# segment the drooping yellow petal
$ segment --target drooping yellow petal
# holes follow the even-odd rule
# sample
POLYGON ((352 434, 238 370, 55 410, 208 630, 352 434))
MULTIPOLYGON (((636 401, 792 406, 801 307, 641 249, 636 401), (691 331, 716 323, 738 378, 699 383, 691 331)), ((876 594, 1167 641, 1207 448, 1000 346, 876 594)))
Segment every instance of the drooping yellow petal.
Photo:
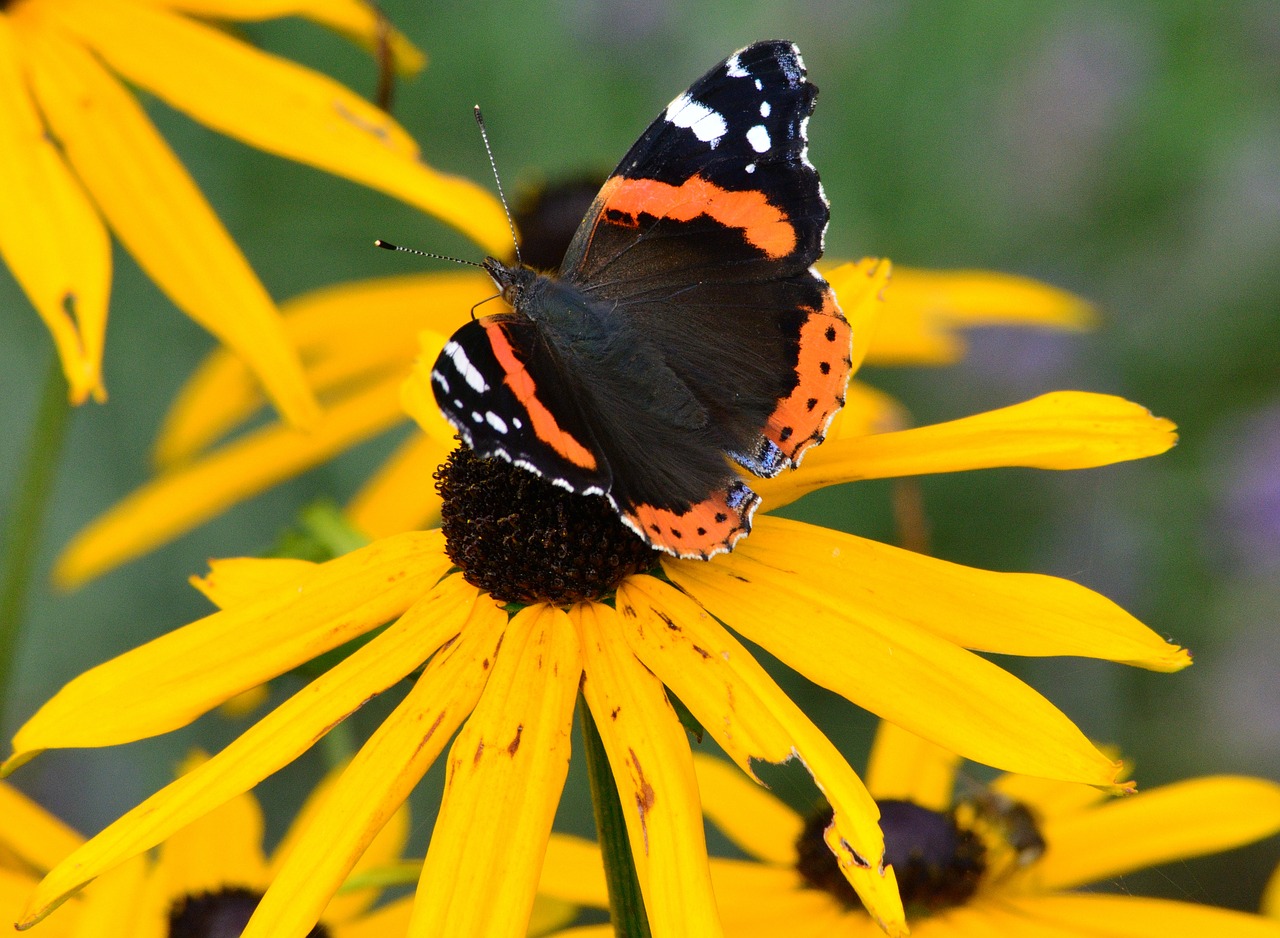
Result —
POLYGON ((989 271, 932 271, 897 267, 885 296, 885 311, 866 360, 877 365, 946 364, 958 360, 964 352, 964 339, 955 333, 961 328, 988 325, 1025 325, 1077 331, 1093 326, 1097 314, 1088 302, 1068 292, 1028 278, 989 271))
POLYGON ((1280 784, 1256 778, 1221 776, 1198 778, 1176 783, 1063 817, 1045 819, 1040 827, 1050 847, 1043 857, 1023 874, 1028 889, 1063 889, 1097 881, 1161 863, 1222 851, 1268 837, 1280 830, 1280 784))
POLYGON ((747 556, 760 555, 775 567, 802 570, 815 582, 840 583, 838 598, 868 617, 913 623, 959 646, 979 651, 1026 656, 1074 656, 1098 658, 1164 672, 1178 671, 1192 662, 1185 649, 1172 645, 1107 598, 1069 580, 1039 574, 995 572, 956 564, 886 544, 778 518, 763 518, 761 528, 769 533, 767 545, 758 533, 745 543, 747 556), (815 569, 808 566, 810 554, 824 552, 815 569))
POLYGON ((759 785, 752 783, 733 763, 696 751, 693 756, 702 798, 704 815, 744 852, 766 863, 785 865, 794 863, 796 856, 795 845, 804 828, 804 819, 788 806, 759 785))
POLYGON ((414 896, 405 896, 365 914, 356 919, 331 923, 326 919, 326 923, 333 938, 382 938, 405 935, 412 916, 414 896))
POLYGON ((490 253, 501 254, 510 248, 510 231, 500 202, 485 189, 462 177, 440 173, 423 162, 412 138, 386 113, 326 75, 256 49, 220 31, 176 15, 117 0, 64 0, 65 10, 59 21, 98 53, 120 74, 203 124, 257 148, 340 175, 396 197, 452 225, 490 253))
POLYGON ((111 271, 110 247, 105 227, 44 128, 31 99, 22 70, 22 48, 9 16, 0 16, 0 205, 0 253, 52 334, 67 379, 70 401, 82 404, 91 394, 101 401, 105 395, 100 374, 111 271))
POLYGON ((582 667, 578 636, 563 611, 540 605, 525 608, 512 619, 481 700, 450 749, 444 795, 418 886, 409 938, 456 935, 472 938, 524 938, 549 834, 568 768, 572 718, 582 667))
MULTIPOLYGON (((447 337, 465 321, 473 305, 492 295, 492 282, 484 273, 469 271, 391 277, 344 283, 309 291, 280 304, 287 336, 303 359, 308 381, 323 399, 350 393, 371 380, 407 375, 418 349, 417 335, 426 328, 447 337), (370 311, 376 311, 376 328, 369 328, 370 311)), ((165 418, 155 446, 154 458, 158 466, 167 467, 183 462, 255 414, 264 402, 261 391, 241 360, 219 348, 204 360, 179 392, 165 418)))
POLYGON ((1119 397, 1062 390, 1004 408, 943 423, 889 433, 831 441, 809 452, 801 469, 752 483, 770 511, 821 487, 864 479, 886 478, 1000 467, 1023 467, 1060 470, 1089 468, 1160 454, 1177 442, 1173 423, 1119 397))
POLYGON ((957 755, 890 722, 880 721, 868 761, 866 776, 868 789, 878 801, 893 799, 909 801, 934 811, 943 812, 950 806, 957 768, 961 760, 957 755))
POLYGON ((305 938, 361 856, 474 708, 488 679, 490 666, 499 648, 508 618, 489 596, 472 592, 474 603, 459 639, 436 654, 407 696, 361 748, 295 841, 290 843, 271 884, 243 934, 243 938, 305 938))
POLYGON ((23 923, 33 924, 94 877, 163 840, 184 825, 249 788, 294 759, 362 704, 409 673, 461 629, 476 602, 477 592, 458 576, 443 581, 388 629, 300 691, 201 766, 178 779, 117 820, 64 861, 45 878, 31 900, 23 923))
POLYGON ((0 818, 4 819, 0 827, 0 857, 12 854, 23 863, 40 872, 46 871, 82 844, 84 839, 76 832, 13 786, 0 782, 0 818))
POLYGON ((386 41, 399 71, 409 73, 419 71, 425 62, 424 56, 397 30, 379 19, 376 5, 360 0, 140 0, 150 5, 189 13, 202 17, 249 21, 257 21, 293 15, 305 17, 351 37, 376 50, 379 32, 386 29, 386 41))
MULTIPOLYGON (((1095 748, 1063 713, 1011 674, 881 604, 867 602, 856 588, 865 573, 845 566, 845 557, 856 554, 858 537, 770 517, 757 519, 755 532, 732 553, 709 562, 663 561, 667 575, 715 616, 816 683, 883 717, 968 758, 1016 771, 1103 786, 1114 784, 1119 767, 1095 748)), ((913 584, 914 597, 931 591, 930 582, 913 584)))
POLYGON ((581 639, 584 675, 582 692, 594 718, 617 786, 637 875, 652 933, 663 938, 714 938, 722 934, 709 876, 698 787, 686 734, 658 679, 637 661, 625 644, 618 641, 618 614, 604 604, 580 604, 569 611, 581 639))
POLYGON ((797 756, 832 806, 835 816, 826 838, 842 870, 872 915, 878 918, 890 934, 903 933, 903 911, 892 871, 880 872, 884 841, 877 823, 879 811, 860 779, 831 743, 777 685, 745 648, 689 597, 652 576, 632 576, 617 590, 618 628, 639 659, 674 692, 735 762, 754 777, 751 762, 757 758, 778 764, 797 756))
MULTIPOLYGON (((286 340, 273 302, 179 160, 160 136, 132 95, 87 51, 44 22, 22 30, 21 37, 37 99, 64 153, 112 228, 146 273, 171 297, 176 305, 248 361, 284 417, 303 426, 315 420, 319 410, 304 380, 300 364, 286 340)), ((15 23, 28 8, 41 16, 55 8, 47 4, 26 4, 15 10, 15 23)))
POLYGON ((351 525, 373 539, 439 523, 441 499, 434 484, 426 484, 457 443, 453 440, 442 441, 416 431, 372 474, 347 505, 345 515, 351 525))
POLYGON ((230 883, 256 889, 264 888, 267 881, 267 865, 263 849, 264 819, 258 801, 247 791, 232 798, 178 830, 161 845, 156 874, 164 879, 164 888, 171 899, 222 890, 230 883))
POLYGON ((322 565, 301 587, 287 587, 249 604, 216 613, 164 636, 78 676, 42 707, 14 736, 14 755, 3 766, 6 774, 44 749, 112 745, 156 735, 183 726, 235 694, 255 686, 396 617, 429 590, 450 567, 439 532, 414 532, 383 540, 322 565))
POLYGON ((602 857, 597 843, 578 837, 554 833, 549 838, 538 887, 539 894, 590 907, 608 908, 607 887, 602 857))
POLYGON ((308 432, 276 422, 250 433, 181 468, 169 472, 141 486, 79 532, 58 559, 52 576, 64 588, 72 588, 147 552, 214 517, 226 509, 316 465, 354 445, 392 427, 404 418, 398 401, 399 379, 392 378, 359 392, 326 411, 308 432))
POLYGON ((851 327, 852 341, 850 374, 856 373, 872 344, 885 308, 884 297, 891 277, 891 264, 886 260, 864 259, 856 263, 846 263, 824 274, 837 297, 840 307, 851 327))
POLYGON ((319 565, 313 562, 294 558, 246 558, 209 559, 209 573, 204 576, 191 576, 189 582, 220 609, 226 609, 247 604, 260 598, 265 594, 288 585, 299 586, 317 570, 319 565))
MULTIPOLYGON (((5 927, 17 920, 36 880, 30 873, 24 870, 11 869, 0 863, 0 922, 5 923, 5 927)), ((56 918, 48 923, 48 928, 40 931, 42 938, 47 935, 51 938, 78 938, 76 931, 80 910, 77 901, 68 904, 56 918)))
MULTIPOLYGON (((1000 902, 1021 921, 1053 926, 1061 930, 1050 933, 1052 937, 1080 935, 1103 938, 1256 938, 1280 938, 1280 922, 1260 916, 1188 902, 1132 896, 1093 894, 1057 894, 1004 899, 1000 902)), ((1039 933, 1018 931, 1018 935, 1039 933)), ((996 934, 1015 934, 1007 931, 996 934)))

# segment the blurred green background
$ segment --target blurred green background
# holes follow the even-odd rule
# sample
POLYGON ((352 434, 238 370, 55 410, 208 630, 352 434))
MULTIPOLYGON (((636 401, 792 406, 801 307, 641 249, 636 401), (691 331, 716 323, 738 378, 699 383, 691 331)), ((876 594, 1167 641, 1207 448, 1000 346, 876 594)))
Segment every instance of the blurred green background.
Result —
MULTIPOLYGON (((1280 774, 1280 327, 1280 5, 1273 2, 859 2, 775 3, 574 0, 457 4, 385 1, 384 10, 431 58, 426 72, 400 87, 394 111, 437 167, 490 181, 470 107, 482 103, 507 186, 611 167, 668 100, 724 55, 756 38, 794 38, 821 90, 810 146, 832 204, 829 257, 880 255, 914 267, 987 267, 1039 277, 1093 299, 1104 313, 1103 327, 1084 337, 1005 328, 973 332, 967 360, 947 369, 881 370, 866 376, 904 401, 919 422, 947 419, 1065 387, 1122 394, 1179 423, 1182 443, 1167 456, 1086 472, 987 471, 922 480, 936 555, 981 567, 1062 574, 1103 592, 1197 656, 1190 671, 1170 676, 1077 660, 1001 661, 1059 703, 1092 737, 1121 746, 1145 788, 1196 773, 1280 774)), ((251 151, 149 101, 149 108, 277 299, 341 280, 418 270, 431 263, 372 250, 375 236, 470 258, 477 249, 429 219, 357 186, 251 151)), ((326 493, 343 500, 396 441, 389 437, 242 506, 190 536, 71 595, 36 584, 5 735, 81 670, 207 612, 207 604, 184 583, 209 557, 261 552, 302 505, 326 493)), ((75 412, 38 561, 42 576, 69 535, 145 479, 147 449, 163 409, 212 340, 180 315, 118 249, 106 367, 110 403, 75 412)), ((188 746, 220 747, 238 728, 217 714, 180 733, 122 749, 45 755, 16 778, 84 831, 93 830, 161 785, 188 746)), ((1 503, 6 517, 50 342, 10 275, 0 271, 1 503)), ((1256 847, 1127 879, 1120 888, 1252 909, 1279 851, 1275 839, 1256 847)), ((266 49, 306 62, 370 94, 377 72, 369 56, 311 24, 290 20, 247 27, 243 34, 266 49)), ((892 541, 888 484, 860 483, 795 511, 892 541)), ((859 766, 873 722, 845 703, 784 673, 783 681, 859 766)), ((314 754, 261 787, 274 808, 294 805, 323 762, 314 754)), ((565 829, 587 830, 585 781, 576 759, 562 815, 565 829)), ((417 799, 419 841, 428 832, 439 772, 417 799)), ((360 738, 389 704, 378 701, 354 720, 360 738)))

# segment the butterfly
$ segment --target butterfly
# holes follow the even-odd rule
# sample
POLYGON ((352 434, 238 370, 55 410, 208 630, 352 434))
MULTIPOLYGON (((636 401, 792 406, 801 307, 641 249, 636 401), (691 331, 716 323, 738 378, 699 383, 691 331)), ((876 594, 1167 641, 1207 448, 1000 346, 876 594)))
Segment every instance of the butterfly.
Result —
POLYGON ((430 374, 437 403, 464 443, 481 456, 503 458, 572 492, 605 497, 626 524, 650 545, 679 557, 705 559, 729 550, 748 532, 760 499, 733 466, 765 479, 798 466, 805 451, 818 443, 843 402, 850 369, 850 329, 830 288, 813 266, 821 254, 830 209, 808 154, 807 127, 817 93, 794 43, 759 41, 731 55, 670 102, 605 181, 580 224, 556 275, 487 257, 482 264, 513 311, 471 320, 449 338, 430 374))

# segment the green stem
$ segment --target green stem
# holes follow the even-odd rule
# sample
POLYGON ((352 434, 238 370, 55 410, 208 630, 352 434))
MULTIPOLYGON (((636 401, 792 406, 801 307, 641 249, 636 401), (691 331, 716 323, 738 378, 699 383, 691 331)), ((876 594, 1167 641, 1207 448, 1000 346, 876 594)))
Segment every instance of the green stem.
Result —
POLYGON ((24 462, 16 479, 15 496, 0 550, 0 725, 4 725, 3 719, 9 694, 14 662, 20 641, 22 622, 41 533, 42 522, 52 488, 70 410, 67 398, 67 387, 57 355, 53 353, 38 405, 24 462))
POLYGON ((607 754, 593 718, 584 698, 578 695, 587 766, 598 838, 603 857, 612 923, 617 938, 650 938, 650 931, 627 834, 619 793, 609 766, 607 754))

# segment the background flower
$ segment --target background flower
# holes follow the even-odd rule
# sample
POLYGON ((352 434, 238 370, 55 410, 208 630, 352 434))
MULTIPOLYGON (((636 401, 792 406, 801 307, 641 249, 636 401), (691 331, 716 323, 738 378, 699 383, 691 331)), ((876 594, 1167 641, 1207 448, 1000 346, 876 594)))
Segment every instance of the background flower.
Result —
MULTIPOLYGON (((1243 707, 1233 662, 1258 666, 1249 634, 1265 636, 1275 617, 1275 587, 1244 588, 1221 563, 1220 505, 1236 505, 1237 467, 1266 448, 1244 445, 1254 415, 1280 406, 1280 378, 1275 367, 1280 291, 1272 260, 1280 253, 1276 10, 1272 4, 1042 4, 999 15, 982 3, 772 4, 743 11, 720 3, 440 5, 384 0, 385 11, 430 57, 430 68, 398 94, 396 118, 427 144, 431 165, 481 181, 490 172, 469 109, 482 103, 509 191, 545 172, 607 171, 674 91, 727 51, 768 34, 797 40, 820 92, 810 150, 833 204, 832 257, 879 253, 929 268, 996 268, 1055 282, 1095 302, 1102 326, 1096 335, 1024 338, 995 327, 967 332, 969 356, 949 370, 868 370, 867 378, 909 404, 918 424, 932 423, 1064 387, 1119 393, 1179 422, 1183 442, 1161 459, 1079 474, 1009 470, 936 476, 920 481, 936 555, 990 569, 1034 569, 1082 580, 1197 653, 1197 665, 1174 677, 1079 662, 1001 661, 1065 708, 1093 737, 1114 740, 1136 760, 1145 786, 1220 770, 1280 778, 1280 747, 1240 744, 1240 713, 1277 721, 1271 696, 1243 707)), ((211 135, 161 104, 148 111, 227 223, 273 296, 284 297, 338 281, 422 272, 412 261, 367 247, 377 237, 474 259, 472 244, 409 207, 211 135)), ((400 441, 394 435, 227 514, 183 542, 69 596, 37 596, 7 731, 77 672, 203 613, 204 601, 172 587, 193 572, 192 557, 225 556, 227 543, 267 547, 300 505, 327 494, 344 503, 400 441)), ((111 405, 75 418, 40 566, 83 525, 146 480, 141 460, 173 395, 213 343, 184 317, 151 313, 160 297, 128 261, 117 265, 107 375, 111 405), (146 370, 110 350, 136 349, 150 357, 146 370)), ((95 829, 164 783, 170 766, 193 742, 219 749, 233 728, 215 716, 178 735, 125 751, 52 754, 26 768, 24 780, 81 829, 95 829), (113 779, 111 788, 73 792, 70 782, 95 771, 113 779)), ((0 420, 4 440, 26 437, 46 334, 17 286, 0 273, 0 371, 7 396, 0 420)), ((1254 909, 1271 859, 1246 850, 1172 866, 1141 880, 1144 892, 1254 909)), ((368 54, 308 23, 239 24, 236 35, 367 90, 375 72, 368 54)), ((787 511, 888 541, 895 537, 886 482, 864 482, 850 492, 815 493, 787 511)), ((824 693, 791 681, 786 687, 848 753, 864 751, 872 727, 824 693)), ((564 822, 587 831, 583 779, 571 773, 564 822)), ((0 446, 0 492, 9 492, 17 455, 0 446)), ((417 816, 428 823, 441 780, 429 776, 417 816)), ((356 719, 365 730, 386 715, 376 702, 356 719)), ((284 782, 264 785, 263 799, 288 803, 284 782)), ((371 332, 385 314, 366 310, 371 332)), ((1265 692, 1264 670, 1248 680, 1265 692)))

